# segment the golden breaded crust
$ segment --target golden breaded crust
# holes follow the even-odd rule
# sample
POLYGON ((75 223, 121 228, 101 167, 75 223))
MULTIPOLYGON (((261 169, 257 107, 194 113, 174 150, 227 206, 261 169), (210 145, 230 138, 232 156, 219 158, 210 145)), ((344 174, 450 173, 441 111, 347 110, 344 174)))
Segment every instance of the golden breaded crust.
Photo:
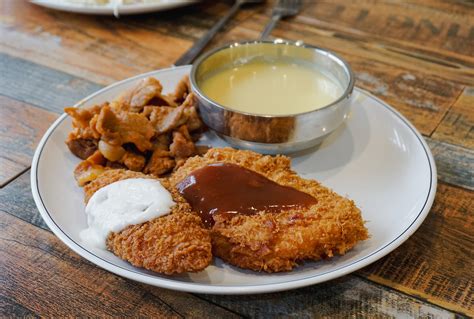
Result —
MULTIPOLYGON (((162 185, 169 190, 176 204, 169 215, 162 216, 141 224, 129 226, 118 233, 111 232, 107 239, 107 248, 122 259, 126 260, 135 266, 166 274, 176 274, 186 272, 194 272, 201 271, 209 265, 212 259, 211 242, 209 231, 205 229, 199 217, 192 212, 190 206, 166 179, 159 179, 162 185)), ((155 178, 146 174, 120 169, 106 171, 93 181, 84 187, 87 202, 96 191, 107 185, 120 180, 131 178, 155 178)))
POLYGON ((237 215, 217 214, 214 218, 216 223, 211 229, 213 254, 234 265, 244 268, 260 271, 274 272, 291 270, 301 260, 315 260, 331 257, 337 254, 343 254, 356 245, 357 242, 368 238, 368 233, 361 216, 360 210, 355 206, 354 202, 339 195, 315 181, 303 179, 290 169, 290 158, 283 156, 265 156, 249 151, 238 151, 230 148, 210 149, 203 157, 192 157, 170 177, 173 186, 195 170, 209 164, 221 162, 236 164, 259 173, 280 184, 292 187, 315 197, 318 203, 306 209, 298 209, 276 213, 261 212, 255 215, 237 215))
POLYGON ((173 211, 173 213, 139 225, 130 226, 119 233, 111 233, 107 240, 107 247, 118 256, 136 266, 145 268, 153 271, 170 275, 188 272, 197 272, 206 268, 212 260, 211 243, 209 232, 203 228, 199 217, 188 212, 173 211))

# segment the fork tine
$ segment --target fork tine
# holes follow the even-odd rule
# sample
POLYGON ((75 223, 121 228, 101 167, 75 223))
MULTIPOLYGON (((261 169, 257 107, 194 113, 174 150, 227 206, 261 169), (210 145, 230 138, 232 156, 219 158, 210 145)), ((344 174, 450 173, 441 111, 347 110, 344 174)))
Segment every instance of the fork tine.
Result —
POLYGON ((272 17, 270 21, 266 26, 263 31, 261 35, 261 39, 265 39, 270 33, 273 28, 276 24, 279 19, 295 15, 299 12, 301 6, 302 0, 278 0, 274 7, 272 11, 272 17))
POLYGON ((276 14, 280 15, 283 17, 294 15, 298 13, 300 9, 302 2, 301 0, 279 0, 275 6, 273 11, 275 15, 276 14))
POLYGON ((298 13, 301 8, 303 3, 303 1, 301 0, 293 0, 294 4, 293 3, 293 7, 298 13))

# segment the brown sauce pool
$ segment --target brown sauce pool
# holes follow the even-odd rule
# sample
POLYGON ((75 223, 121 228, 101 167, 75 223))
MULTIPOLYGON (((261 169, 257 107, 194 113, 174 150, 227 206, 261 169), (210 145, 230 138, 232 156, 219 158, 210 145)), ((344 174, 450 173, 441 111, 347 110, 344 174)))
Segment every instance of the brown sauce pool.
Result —
POLYGON ((208 165, 193 172, 177 185, 178 190, 195 211, 199 213, 205 225, 210 228, 214 224, 213 215, 219 213, 230 213, 251 215, 261 211, 276 213, 285 210, 308 207, 317 203, 316 199, 310 195, 290 187, 280 185, 257 173, 237 165, 225 163, 217 163, 208 165))

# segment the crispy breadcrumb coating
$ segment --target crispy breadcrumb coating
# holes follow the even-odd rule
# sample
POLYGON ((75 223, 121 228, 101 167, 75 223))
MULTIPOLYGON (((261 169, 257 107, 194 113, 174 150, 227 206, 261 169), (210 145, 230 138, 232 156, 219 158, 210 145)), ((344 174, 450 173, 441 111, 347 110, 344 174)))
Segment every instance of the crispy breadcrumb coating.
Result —
MULTIPOLYGON (((171 213, 137 225, 132 225, 117 233, 111 232, 107 239, 107 248, 122 259, 126 260, 135 266, 170 275, 188 272, 199 272, 208 266, 212 260, 211 243, 209 231, 204 228, 199 217, 192 212, 190 206, 170 184, 166 179, 159 179, 162 185, 169 190, 176 204, 172 209, 171 213)), ((96 179, 84 187, 86 203, 96 191, 107 185, 120 180, 131 178, 152 178, 154 177, 137 172, 120 169, 106 170, 96 179)))
POLYGON ((368 238, 368 233, 361 216, 361 212, 352 201, 337 194, 314 180, 303 179, 290 169, 290 158, 283 156, 265 156, 249 151, 240 151, 229 148, 215 148, 209 150, 204 156, 191 158, 170 177, 171 184, 175 185, 195 170, 212 163, 222 162, 236 164, 261 174, 279 184, 292 187, 315 197, 318 203, 306 209, 295 209, 278 213, 272 213, 263 211, 253 215, 218 214, 214 216, 215 224, 211 229, 212 246, 214 255, 235 266, 260 271, 272 272, 289 271, 304 260, 317 260, 344 254, 360 241, 368 238))

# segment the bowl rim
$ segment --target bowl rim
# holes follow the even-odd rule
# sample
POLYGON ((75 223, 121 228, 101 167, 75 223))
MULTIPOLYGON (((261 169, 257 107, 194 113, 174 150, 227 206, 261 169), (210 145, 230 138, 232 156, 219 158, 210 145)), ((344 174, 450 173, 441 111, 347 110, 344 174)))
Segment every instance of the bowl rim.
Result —
POLYGON ((295 41, 279 39, 273 40, 248 40, 227 44, 209 51, 200 56, 192 65, 190 76, 191 89, 202 99, 208 103, 220 109, 248 116, 266 118, 277 118, 296 117, 324 110, 338 104, 352 94, 355 83, 355 76, 352 69, 346 60, 331 50, 305 43, 302 41, 295 41), (343 67, 349 76, 349 82, 344 91, 339 98, 329 104, 317 109, 299 113, 275 115, 267 114, 260 114, 241 111, 223 105, 207 97, 201 90, 197 84, 196 77, 197 70, 204 61, 211 56, 221 51, 234 47, 244 45, 255 45, 257 44, 290 45, 300 47, 317 51, 327 56, 343 66, 343 67))

